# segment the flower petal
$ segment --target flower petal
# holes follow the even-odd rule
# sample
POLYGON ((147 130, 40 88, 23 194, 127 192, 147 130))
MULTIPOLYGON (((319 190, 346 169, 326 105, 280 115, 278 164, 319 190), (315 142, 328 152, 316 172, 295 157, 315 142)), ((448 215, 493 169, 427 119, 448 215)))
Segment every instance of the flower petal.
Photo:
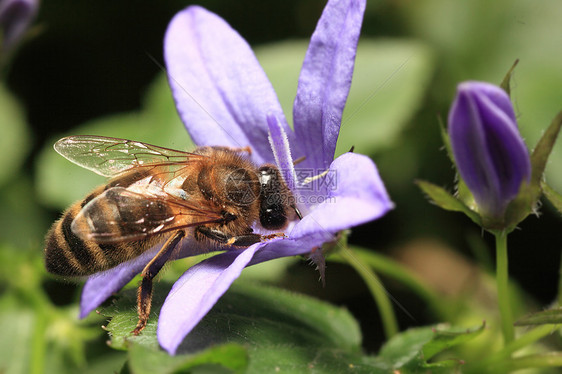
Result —
POLYGON ((147 251, 138 257, 123 263, 111 269, 97 273, 89 277, 84 286, 82 292, 80 304, 80 318, 85 318, 90 312, 94 310, 113 294, 118 291, 134 278, 137 274, 141 272, 146 265, 155 255, 161 247, 157 245, 154 249, 147 251))
POLYGON ((273 156, 267 140, 268 136, 267 114, 271 113, 281 121, 286 133, 292 138, 294 135, 288 126, 274 90, 246 41, 222 19, 216 15, 198 6, 191 6, 178 13, 169 24, 164 41, 164 52, 168 73, 169 81, 178 112, 195 143, 199 145, 216 145, 237 147, 252 146, 254 161, 259 163, 273 162, 273 156))
POLYGON ((366 0, 330 0, 326 6, 313 35, 305 58, 301 72, 293 110, 295 133, 301 149, 307 152, 303 166, 317 168, 325 170, 333 159, 343 112, 351 84, 357 45, 366 3, 366 0))
POLYGON ((269 131, 269 141, 274 155, 275 161, 289 189, 294 191, 296 183, 296 177, 289 142, 286 134, 278 119, 272 115, 268 115, 267 120, 269 131))
POLYGON ((242 251, 230 251, 217 255, 190 268, 177 280, 167 297, 162 307, 159 318, 157 333, 160 345, 171 354, 175 354, 178 347, 185 337, 207 313, 221 296, 225 293, 232 283, 238 277, 245 266, 251 261, 254 254, 263 244, 256 244, 242 251))
POLYGON ((306 199, 313 199, 320 203, 296 225, 290 233, 290 238, 301 238, 320 232, 326 232, 334 234, 339 231, 379 218, 395 206, 390 199, 374 163, 367 156, 351 153, 346 153, 334 160, 330 167, 330 172, 323 178, 332 178, 329 182, 324 180, 324 185, 328 187, 326 195, 318 194, 319 195, 309 194, 306 199))
POLYGON ((306 236, 294 239, 290 237, 282 239, 277 239, 267 242, 257 251, 252 260, 248 265, 249 266, 263 262, 283 257, 287 257, 301 255, 309 253, 313 248, 321 246, 321 245, 334 239, 334 235, 326 231, 319 231, 306 236))

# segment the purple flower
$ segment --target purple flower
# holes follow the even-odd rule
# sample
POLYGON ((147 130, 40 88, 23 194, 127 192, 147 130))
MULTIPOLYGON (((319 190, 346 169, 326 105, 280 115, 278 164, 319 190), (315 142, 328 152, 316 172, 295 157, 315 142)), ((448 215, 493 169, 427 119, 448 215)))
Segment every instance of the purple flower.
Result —
MULTIPOLYGON (((247 43, 220 17, 198 6, 188 7, 173 18, 166 33, 164 49, 170 84, 179 114, 196 144, 252 148, 252 159, 257 164, 276 163, 283 172, 288 186, 292 189, 303 217, 300 221, 292 223, 285 232, 287 237, 256 244, 244 249, 232 249, 203 261, 187 270, 174 285, 161 309, 158 325, 158 338, 162 347, 173 354, 185 337, 210 309, 240 274, 244 267, 280 257, 304 254, 334 239, 335 232, 379 218, 393 207, 373 162, 366 156, 347 153, 333 160, 343 110, 350 87, 357 44, 365 6, 365 0, 329 1, 314 33, 303 65, 294 106, 294 133, 288 125, 273 88, 247 43), (295 158, 306 157, 295 171, 292 154, 295 158)), ((80 315, 85 316, 139 273, 157 249, 108 271, 92 276, 84 286, 80 315)), ((196 254, 189 246, 183 245, 181 257, 196 254)))
POLYGON ((21 37, 35 16, 38 6, 37 0, 0 0, 0 51, 4 52, 10 49, 21 37))
POLYGON ((465 82, 458 85, 457 95, 449 113, 448 122, 448 129, 453 153, 459 174, 473 195, 481 215, 494 219, 502 219, 507 206, 517 195, 523 182, 530 182, 531 165, 528 151, 519 133, 513 108, 509 97, 503 89, 488 83, 478 82, 465 82))

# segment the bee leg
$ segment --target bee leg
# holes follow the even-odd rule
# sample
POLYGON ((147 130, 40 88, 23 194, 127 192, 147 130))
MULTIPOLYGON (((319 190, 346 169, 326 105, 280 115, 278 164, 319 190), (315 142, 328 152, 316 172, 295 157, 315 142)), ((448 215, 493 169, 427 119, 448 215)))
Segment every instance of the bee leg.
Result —
POLYGON ((136 328, 131 332, 135 335, 138 335, 145 327, 148 321, 151 307, 153 290, 152 285, 152 280, 157 274, 166 262, 177 245, 185 235, 184 230, 179 230, 165 242, 160 250, 145 267, 141 273, 142 279, 141 285, 139 286, 137 296, 137 307, 139 319, 136 328))
POLYGON ((260 235, 251 233, 243 235, 235 236, 230 236, 219 230, 210 228, 205 226, 197 226, 196 231, 202 234, 208 238, 216 241, 222 244, 233 246, 248 247, 252 245, 261 241, 264 237, 260 235))

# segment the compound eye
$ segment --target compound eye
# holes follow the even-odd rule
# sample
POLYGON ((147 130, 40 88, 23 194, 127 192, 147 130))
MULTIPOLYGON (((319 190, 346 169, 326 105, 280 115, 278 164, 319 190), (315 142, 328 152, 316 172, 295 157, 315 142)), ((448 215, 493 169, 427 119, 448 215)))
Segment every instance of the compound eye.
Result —
POLYGON ((225 187, 228 200, 237 205, 249 205, 257 199, 259 195, 259 181, 244 169, 237 169, 231 172, 230 172, 227 178, 225 187))

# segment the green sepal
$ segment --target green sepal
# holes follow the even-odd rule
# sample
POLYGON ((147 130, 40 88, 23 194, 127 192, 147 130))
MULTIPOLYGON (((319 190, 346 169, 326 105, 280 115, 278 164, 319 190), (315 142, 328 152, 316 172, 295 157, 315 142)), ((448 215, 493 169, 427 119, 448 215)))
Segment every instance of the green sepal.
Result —
POLYGON ((446 210, 461 212, 468 216, 473 222, 481 226, 482 226, 482 220, 479 214, 471 209, 462 201, 455 197, 443 188, 429 182, 421 180, 414 181, 418 186, 429 198, 434 204, 446 210))
POLYGON ((557 210, 562 214, 562 195, 561 195, 546 183, 547 182, 542 181, 541 184, 541 188, 544 195, 557 210))
POLYGON ((517 326, 542 325, 547 324, 562 324, 562 307, 558 307, 550 309, 541 311, 530 314, 522 318, 515 322, 516 327, 517 326))
POLYGON ((486 220, 484 227, 489 230, 497 230, 495 229, 505 230, 509 233, 523 220, 530 214, 535 211, 536 204, 540 196, 541 191, 539 185, 528 184, 526 181, 523 181, 518 194, 515 199, 510 202, 506 209, 503 222, 490 222, 486 225, 486 220))
POLYGON ((510 83, 513 72, 519 61, 519 59, 516 59, 511 68, 510 68, 500 84, 500 88, 502 88, 510 97, 510 83))
MULTIPOLYGON (((546 164, 562 126, 562 111, 557 114, 535 147, 530 157, 532 170, 530 182, 528 184, 524 182, 521 187, 518 196, 508 205, 503 226, 508 232, 513 230, 516 226, 521 221, 534 211, 536 204, 540 197, 544 185, 542 181, 546 164)), ((547 192, 554 192, 550 190, 547 192)))
MULTIPOLYGON (((462 179, 457 172, 456 177, 457 181, 456 190, 456 197, 469 207, 475 205, 473 196, 472 194, 462 179)), ((444 144, 445 149, 450 160, 456 168, 456 164, 453 153, 448 133, 441 117, 438 117, 439 124, 441 137, 444 144)))
POLYGON ((552 150, 562 126, 562 111, 560 111, 553 120, 550 125, 541 138, 534 149, 531 156, 532 175, 530 184, 534 186, 538 189, 540 189, 540 183, 542 179, 548 158, 552 150))
POLYGON ((441 137, 444 144, 445 149, 449 158, 454 165, 455 163, 449 136, 446 128, 441 117, 439 115, 438 120, 441 137))

